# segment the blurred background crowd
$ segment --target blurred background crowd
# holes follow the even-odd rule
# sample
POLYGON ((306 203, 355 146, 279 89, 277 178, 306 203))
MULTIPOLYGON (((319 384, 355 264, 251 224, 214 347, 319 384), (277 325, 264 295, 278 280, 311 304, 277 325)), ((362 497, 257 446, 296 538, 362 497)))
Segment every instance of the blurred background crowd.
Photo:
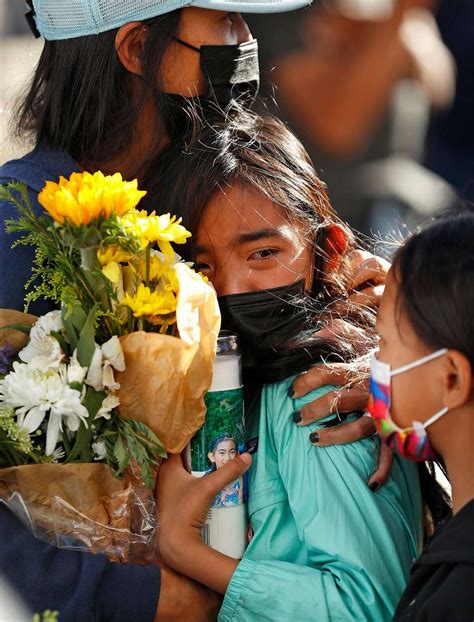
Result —
MULTIPOLYGON (((418 223, 441 210, 456 209, 460 201, 474 202, 474 0, 318 0, 307 10, 246 17, 253 35, 259 40, 265 106, 286 120, 305 143, 321 176, 327 183, 334 206, 343 219, 364 234, 397 241, 418 223)), ((41 50, 41 40, 35 40, 25 21, 23 0, 0 0, 0 16, 2 80, 0 87, 0 162, 26 151, 26 146, 14 142, 8 131, 8 124, 15 96, 28 78, 41 50)), ((389 253, 389 245, 380 242, 376 249, 379 253, 389 253)))

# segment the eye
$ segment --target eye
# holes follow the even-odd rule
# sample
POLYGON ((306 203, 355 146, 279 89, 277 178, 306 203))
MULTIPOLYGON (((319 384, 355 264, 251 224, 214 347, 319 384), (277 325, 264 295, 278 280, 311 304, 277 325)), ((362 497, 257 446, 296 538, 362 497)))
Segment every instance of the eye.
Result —
POLYGON ((249 259, 263 260, 267 260, 272 258, 278 255, 280 251, 275 248, 264 248, 253 252, 250 256, 249 259))
POLYGON ((195 261, 193 267, 193 268, 196 272, 200 272, 206 275, 208 273, 211 271, 211 266, 207 263, 203 262, 195 261))

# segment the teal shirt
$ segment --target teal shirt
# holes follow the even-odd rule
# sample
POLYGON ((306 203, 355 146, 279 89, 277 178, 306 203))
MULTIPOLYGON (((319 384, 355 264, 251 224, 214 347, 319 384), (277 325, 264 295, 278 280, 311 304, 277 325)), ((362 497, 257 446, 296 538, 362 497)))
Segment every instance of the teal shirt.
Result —
POLYGON ((375 494, 368 489, 367 481, 377 466, 380 440, 374 436, 351 444, 317 448, 310 445, 309 434, 321 426, 321 422, 303 427, 295 426, 291 413, 335 387, 324 387, 298 400, 287 397, 292 379, 264 387, 260 402, 248 418, 248 438, 258 437, 258 446, 249 475, 249 514, 254 535, 229 584, 219 616, 219 622, 270 622, 340 621, 383 622, 391 619, 407 580, 410 567, 418 556, 422 530, 420 493, 416 465, 396 458, 388 482, 375 494))

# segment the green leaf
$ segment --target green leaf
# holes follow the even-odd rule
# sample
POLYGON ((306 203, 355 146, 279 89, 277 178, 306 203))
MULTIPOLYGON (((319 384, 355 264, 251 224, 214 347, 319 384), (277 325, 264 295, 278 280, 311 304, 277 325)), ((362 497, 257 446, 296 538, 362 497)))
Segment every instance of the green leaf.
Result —
POLYGON ((120 473, 126 469, 130 462, 130 457, 125 446, 121 436, 119 434, 115 443, 113 452, 118 464, 118 466, 120 473))
POLYGON ((89 367, 95 350, 95 318, 97 306, 95 304, 89 313, 80 333, 77 348, 77 357, 80 364, 84 367, 89 367))
POLYGON ((106 396, 105 392, 100 391, 96 391, 93 387, 88 387, 83 402, 89 413, 89 422, 92 423, 96 417, 97 413, 102 405, 102 403, 106 396))
POLYGON ((76 330, 73 320, 73 315, 74 309, 72 310, 63 306, 61 316, 62 314, 62 321, 66 331, 68 339, 72 349, 74 350, 76 349, 79 337, 79 330, 76 330))
POLYGON ((90 462, 91 460, 90 440, 91 434, 90 430, 86 428, 82 421, 81 423, 75 437, 74 445, 70 453, 65 461, 67 463, 74 462, 79 458, 79 462, 90 462))

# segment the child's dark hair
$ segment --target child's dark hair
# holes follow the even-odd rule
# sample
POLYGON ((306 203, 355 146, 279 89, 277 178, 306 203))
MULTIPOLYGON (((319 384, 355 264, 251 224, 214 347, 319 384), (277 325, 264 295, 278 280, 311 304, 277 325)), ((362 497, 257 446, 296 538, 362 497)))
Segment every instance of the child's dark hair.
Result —
POLYGON ((235 437, 228 433, 223 433, 213 438, 209 443, 208 447, 208 451, 209 453, 213 453, 215 451, 219 444, 225 441, 232 441, 236 444, 235 445, 237 449, 237 443, 235 437))
POLYGON ((398 309, 403 311, 421 341, 434 349, 447 348, 456 350, 464 354, 474 368, 474 213, 467 213, 441 220, 408 240, 395 256, 393 264, 395 277, 399 288, 398 309))
MULTIPOLYGON (((403 312, 421 341, 435 350, 443 348, 453 349, 463 353, 474 367, 474 213, 467 213, 441 220, 408 240, 395 256, 393 263, 393 273, 398 285, 397 315, 403 312)), ((433 466, 420 464, 420 475, 423 497, 431 512, 435 525, 449 514, 450 504, 448 496, 440 486, 436 486, 433 476, 433 466)))

